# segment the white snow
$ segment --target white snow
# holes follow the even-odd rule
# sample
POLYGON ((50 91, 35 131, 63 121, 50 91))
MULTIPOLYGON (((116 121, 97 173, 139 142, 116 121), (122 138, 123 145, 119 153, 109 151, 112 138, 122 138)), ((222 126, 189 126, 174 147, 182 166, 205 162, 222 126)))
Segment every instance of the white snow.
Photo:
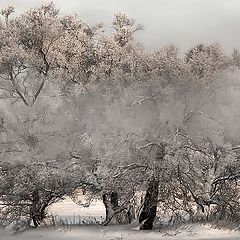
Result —
MULTIPOLYGON (((68 197, 65 197, 67 198, 63 201, 58 202, 48 209, 48 213, 54 216, 55 216, 55 221, 58 222, 63 222, 63 221, 68 224, 92 223, 96 223, 96 222, 100 223, 104 221, 105 217, 105 208, 102 202, 100 201, 94 201, 92 202, 90 207, 84 207, 80 206, 75 203, 68 197)), ((80 196, 81 200, 84 200, 84 196, 80 196)))
MULTIPOLYGON (((197 224, 185 225, 176 229, 147 231, 140 231, 137 222, 136 224, 126 225, 113 225, 104 227, 99 225, 93 226, 94 225, 78 226, 64 226, 52 228, 48 228, 44 227, 34 230, 25 231, 25 232, 18 235, 12 235, 12 233, 6 231, 0 230, 0 240, 52 240, 119 240, 190 240, 240 240, 240 232, 221 230, 213 228, 209 225, 201 225, 197 224)), ((54 205, 48 210, 52 213, 57 214, 62 217, 66 217, 73 216, 73 214, 85 217, 96 216, 94 217, 104 216, 104 207, 102 203, 97 201, 89 208, 80 207, 71 201, 68 197, 67 199, 54 205)))
POLYGON ((53 229, 39 229, 35 230, 27 231, 19 235, 12 235, 5 231, 0 231, 0 240, 33 240, 37 239, 52 240, 61 240, 65 239, 70 240, 106 240, 104 239, 113 240, 162 240, 206 240, 240 240, 240 233, 230 231, 214 229, 209 226, 205 225, 204 226, 198 225, 190 225, 174 230, 165 231, 159 232, 158 230, 150 231, 140 231, 136 229, 136 226, 132 225, 127 225, 123 226, 109 226, 105 227, 101 226, 94 226, 64 227, 53 229))
POLYGON ((63 216, 93 216, 97 217, 101 216, 105 217, 105 209, 103 203, 100 201, 93 201, 93 202, 90 207, 82 207, 73 202, 69 197, 65 197, 67 198, 63 201, 57 202, 47 211, 54 215, 63 216))

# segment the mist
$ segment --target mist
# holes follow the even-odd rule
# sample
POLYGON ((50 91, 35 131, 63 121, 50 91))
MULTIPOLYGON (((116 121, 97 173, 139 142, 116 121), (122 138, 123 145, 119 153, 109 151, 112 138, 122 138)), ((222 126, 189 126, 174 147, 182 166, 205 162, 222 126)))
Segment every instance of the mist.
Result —
POLYGON ((0 217, 1 236, 7 239, 11 238, 11 233, 25 233, 16 236, 35 236, 43 233, 47 237, 94 238, 98 233, 102 238, 137 239, 147 236, 151 239, 165 238, 175 240, 188 236, 194 232, 196 239, 204 239, 202 235, 214 234, 218 240, 223 236, 230 240, 239 237, 240 211, 240 166, 239 162, 240 136, 239 118, 240 114, 240 50, 233 45, 231 31, 238 36, 235 27, 236 11, 239 5, 234 1, 182 1, 130 1, 102 1, 101 5, 91 1, 83 5, 83 1, 73 3, 60 1, 54 3, 24 2, 24 5, 9 6, 1 10, 0 27, 0 217), (208 226, 219 229, 213 232, 208 226), (223 231, 223 227, 233 232, 223 231))
MULTIPOLYGON (((137 34, 137 38, 149 49, 157 49, 166 44, 174 44, 180 48, 186 50, 201 42, 208 43, 218 42, 223 45, 227 52, 231 52, 233 48, 239 48, 239 34, 238 27, 240 23, 239 13, 240 9, 240 3, 236 0, 224 1, 226 0, 214 0, 210 1, 206 0, 153 0, 149 1, 141 0, 133 0, 129 1, 125 0, 102 0, 99 5, 99 0, 94 0, 86 1, 82 0, 78 1, 71 0, 67 1, 55 0, 56 6, 60 8, 62 14, 69 13, 76 13, 89 24, 93 24, 97 22, 102 21, 108 25, 110 25, 112 14, 119 11, 127 14, 135 18, 139 23, 143 24, 145 28, 144 32, 137 34)), ((1 0, 0 5, 3 8, 10 4, 15 5, 17 14, 18 13, 37 6, 41 4, 42 0, 12 0, 8 2, 1 0)))

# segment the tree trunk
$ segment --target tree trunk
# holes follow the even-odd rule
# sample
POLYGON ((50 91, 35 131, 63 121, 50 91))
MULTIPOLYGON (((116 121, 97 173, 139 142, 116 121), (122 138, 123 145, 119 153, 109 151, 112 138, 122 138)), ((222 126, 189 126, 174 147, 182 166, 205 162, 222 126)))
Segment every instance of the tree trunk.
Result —
POLYGON ((32 206, 30 211, 30 215, 35 229, 36 228, 43 222, 43 221, 46 217, 46 212, 45 212, 47 207, 48 207, 50 200, 51 202, 52 197, 53 196, 51 196, 43 201, 39 195, 38 189, 33 192, 32 199, 32 206))
POLYGON ((142 211, 139 217, 139 222, 141 225, 140 229, 143 230, 151 230, 153 227, 153 223, 156 216, 158 199, 159 189, 159 182, 160 176, 163 171, 164 160, 165 152, 165 145, 163 144, 159 144, 161 145, 157 145, 156 151, 154 155, 154 169, 152 177, 149 182, 144 200, 143 207, 142 211))
POLYGON ((104 222, 103 225, 108 225, 109 223, 114 224, 119 224, 130 223, 131 221, 131 214, 130 209, 124 206, 123 207, 119 206, 118 201, 118 193, 114 192, 109 193, 111 194, 103 194, 103 202, 105 206, 106 213, 106 217, 104 222))
POLYGON ((142 224, 140 228, 142 230, 150 230, 152 229, 154 220, 156 216, 157 207, 158 197, 158 192, 159 180, 154 177, 150 180, 148 186, 145 197, 143 207, 143 209, 139 217, 139 223, 143 223, 142 224))
POLYGON ((39 203, 40 199, 38 190, 34 190, 32 196, 32 206, 30 211, 30 215, 33 222, 35 228, 36 228, 40 225, 39 218, 39 213, 38 209, 39 207, 39 203))
POLYGON ((115 212, 117 207, 118 207, 118 194, 113 192, 112 192, 109 197, 109 194, 103 194, 103 202, 105 207, 106 215, 106 216, 105 220, 104 225, 110 224, 108 223, 116 224, 118 223, 115 212))
POLYGON ((114 210, 116 210, 118 206, 118 193, 114 192, 112 192, 110 197, 110 201, 112 206, 114 210))

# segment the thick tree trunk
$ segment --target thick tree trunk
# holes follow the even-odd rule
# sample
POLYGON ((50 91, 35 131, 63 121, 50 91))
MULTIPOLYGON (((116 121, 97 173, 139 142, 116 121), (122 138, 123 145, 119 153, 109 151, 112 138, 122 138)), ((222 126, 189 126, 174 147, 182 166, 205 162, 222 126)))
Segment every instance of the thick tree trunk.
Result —
POLYGON ((104 224, 105 225, 110 224, 108 223, 116 224, 118 223, 115 212, 117 207, 118 207, 118 197, 117 193, 112 192, 111 194, 103 194, 103 197, 102 195, 104 206, 105 206, 106 216, 104 224))
POLYGON ((103 202, 105 206, 106 213, 106 217, 104 222, 103 225, 108 225, 109 223, 114 224, 119 224, 130 223, 131 221, 131 216, 130 209, 127 209, 127 207, 123 207, 119 206, 118 199, 118 193, 114 192, 112 192, 108 194, 103 194, 102 199, 103 197, 103 202))
POLYGON ((139 223, 143 223, 142 224, 140 228, 142 230, 150 230, 152 229, 154 220, 156 216, 157 207, 158 197, 158 192, 159 180, 153 177, 150 181, 148 185, 148 186, 145 197, 143 207, 143 209, 139 217, 139 223))
POLYGON ((165 145, 163 144, 159 144, 161 145, 157 145, 156 151, 154 157, 155 158, 154 163, 154 169, 152 177, 149 182, 147 188, 145 197, 142 211, 139 217, 139 222, 141 225, 140 229, 143 230, 151 230, 153 227, 153 223, 156 216, 158 199, 159 189, 159 182, 160 176, 163 171, 163 168, 162 168, 164 160, 165 152, 165 145))
POLYGON ((30 212, 31 218, 33 222, 35 228, 37 228, 40 224, 39 217, 40 219, 39 210, 38 212, 39 207, 39 203, 40 199, 38 190, 35 190, 32 195, 32 206, 30 212))
POLYGON ((36 228, 43 222, 43 221, 46 217, 46 211, 45 213, 47 206, 48 208, 49 202, 50 202, 52 198, 51 196, 43 202, 43 201, 39 195, 38 189, 33 192, 32 201, 32 206, 30 211, 30 215, 35 229, 36 228))
POLYGON ((32 220, 35 228, 36 228, 43 222, 46 217, 46 209, 48 205, 47 203, 42 205, 40 203, 39 206, 36 208, 34 210, 31 214, 32 216, 32 220))
POLYGON ((114 210, 116 210, 118 206, 118 193, 114 192, 112 192, 110 198, 111 205, 112 205, 114 210))

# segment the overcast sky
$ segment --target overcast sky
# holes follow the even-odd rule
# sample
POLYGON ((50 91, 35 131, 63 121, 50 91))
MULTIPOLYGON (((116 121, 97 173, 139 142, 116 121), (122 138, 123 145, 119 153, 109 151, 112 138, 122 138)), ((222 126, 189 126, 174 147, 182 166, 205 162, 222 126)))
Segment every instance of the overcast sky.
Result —
MULTIPOLYGON (((110 22, 112 13, 120 11, 126 13, 134 18, 140 23, 144 25, 146 30, 137 36, 145 46, 152 49, 158 48, 163 44, 172 43, 183 49, 189 48, 200 42, 220 42, 228 52, 233 48, 240 48, 240 0, 54 0, 55 4, 59 7, 62 13, 77 13, 88 23, 94 23, 99 21, 110 22)), ((43 1, 39 0, 0 0, 0 9, 10 4, 15 6, 17 11, 22 11, 37 6, 43 1)))

